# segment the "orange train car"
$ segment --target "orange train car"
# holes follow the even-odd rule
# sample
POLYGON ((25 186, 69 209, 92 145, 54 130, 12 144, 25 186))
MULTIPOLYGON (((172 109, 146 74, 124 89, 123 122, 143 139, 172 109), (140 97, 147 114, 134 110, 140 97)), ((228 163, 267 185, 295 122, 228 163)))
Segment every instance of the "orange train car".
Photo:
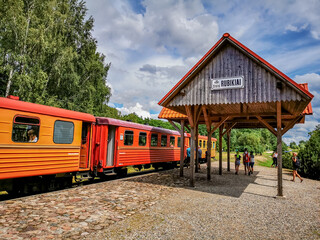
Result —
MULTIPOLYGON (((208 141, 207 136, 203 136, 199 135, 198 138, 198 145, 202 151, 202 156, 203 160, 205 158, 205 154, 207 150, 207 143, 208 145, 207 139, 208 141)), ((211 138, 211 157, 214 158, 216 154, 215 150, 216 148, 216 143, 217 139, 215 138, 211 138)))
MULTIPOLYGON (((208 141, 208 137, 206 136, 199 135, 198 138, 198 142, 197 147, 201 146, 200 147, 200 148, 202 151, 201 159, 199 159, 200 163, 204 163, 207 161, 206 159, 207 143, 208 145, 207 139, 208 141)), ((216 154, 216 150, 215 152, 216 147, 216 143, 217 139, 215 138, 211 138, 211 158, 214 158, 216 154)), ((187 149, 190 145, 190 135, 189 133, 187 139, 186 137, 186 141, 185 145, 187 149)), ((195 153, 196 155, 196 152, 195 153)))
POLYGON ((36 104, 0 97, 0 191, 15 192, 28 192, 44 190, 47 186, 57 184, 63 185, 72 183, 72 176, 70 173, 90 170, 90 155, 92 126, 95 122, 95 117, 89 114, 36 104))

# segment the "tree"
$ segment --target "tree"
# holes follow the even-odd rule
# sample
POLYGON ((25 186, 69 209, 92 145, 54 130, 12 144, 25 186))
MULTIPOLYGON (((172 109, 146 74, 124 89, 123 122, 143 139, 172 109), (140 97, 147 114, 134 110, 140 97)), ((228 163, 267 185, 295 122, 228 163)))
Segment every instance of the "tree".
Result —
MULTIPOLYGON (((301 163, 299 171, 302 175, 319 180, 320 180, 320 124, 316 126, 315 130, 310 133, 309 134, 310 137, 308 141, 304 142, 305 145, 304 148, 300 148, 300 150, 298 154, 298 158, 299 158, 301 163)), ((300 141, 299 146, 301 143, 300 141)))
POLYGON ((97 42, 92 36, 93 18, 86 19, 86 10, 84 1, 72 0, 50 0, 46 1, 36 0, 0 0, 0 63, 0 75, 1 79, 0 92, 1 96, 6 96, 10 94, 18 95, 22 100, 96 114, 102 114, 106 109, 104 105, 109 100, 110 90, 106 83, 106 79, 110 64, 104 64, 105 57, 97 51, 97 42))
POLYGON ((289 144, 291 145, 289 145, 291 149, 297 149, 298 147, 298 146, 294 141, 289 144))

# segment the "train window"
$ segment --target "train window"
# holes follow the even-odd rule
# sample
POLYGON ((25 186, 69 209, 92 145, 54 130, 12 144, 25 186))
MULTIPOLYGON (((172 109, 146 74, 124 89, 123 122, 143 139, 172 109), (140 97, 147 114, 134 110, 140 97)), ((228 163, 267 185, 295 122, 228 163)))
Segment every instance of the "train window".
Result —
POLYGON ((212 149, 216 148, 215 147, 215 143, 213 141, 212 145, 212 149))
POLYGON ((133 145, 133 139, 134 135, 133 131, 125 131, 124 136, 124 145, 133 145))
POLYGON ((206 141, 204 139, 203 144, 203 148, 206 148, 206 141))
POLYGON ((178 137, 178 139, 177 146, 180 147, 181 147, 181 137, 178 137))
POLYGON ((199 145, 201 149, 202 147, 202 140, 199 140, 199 145))
POLYGON ((162 147, 166 147, 167 145, 167 135, 161 135, 161 145, 162 147))
POLYGON ((151 134, 151 146, 157 146, 158 144, 158 134, 153 134, 155 133, 151 134))
POLYGON ((144 132, 140 132, 139 135, 139 146, 146 146, 147 138, 147 134, 144 132))
POLYGON ((73 122, 61 121, 59 120, 55 122, 54 126, 54 130, 53 139, 54 143, 59 144, 70 144, 73 142, 74 134, 74 126, 73 122))
POLYGON ((174 147, 175 145, 175 137, 174 136, 170 136, 170 147, 174 147))
POLYGON ((40 120, 37 118, 22 116, 16 116, 14 119, 13 125, 12 136, 12 141, 17 142, 28 142, 33 143, 37 142, 39 138, 39 134, 40 120))

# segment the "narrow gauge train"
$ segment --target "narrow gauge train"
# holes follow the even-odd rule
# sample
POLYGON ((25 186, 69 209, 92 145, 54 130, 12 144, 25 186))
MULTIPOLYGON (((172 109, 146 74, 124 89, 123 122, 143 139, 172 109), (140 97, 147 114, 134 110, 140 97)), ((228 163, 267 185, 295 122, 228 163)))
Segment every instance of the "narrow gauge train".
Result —
MULTIPOLYGON (((175 167, 180 159, 180 132, 118 120, 110 118, 98 117, 89 114, 20 101, 16 97, 6 98, 0 97, 0 191, 6 191, 13 194, 40 192, 67 187, 72 184, 73 176, 77 179, 92 179, 97 176, 102 177, 111 173, 122 175, 126 174, 128 166, 134 166, 140 169, 144 168, 175 167)), ((199 143, 204 149, 206 140, 199 136, 199 143)), ((190 134, 185 134, 186 140, 185 145, 189 146, 190 134)), ((212 156, 216 153, 213 143, 212 156)))

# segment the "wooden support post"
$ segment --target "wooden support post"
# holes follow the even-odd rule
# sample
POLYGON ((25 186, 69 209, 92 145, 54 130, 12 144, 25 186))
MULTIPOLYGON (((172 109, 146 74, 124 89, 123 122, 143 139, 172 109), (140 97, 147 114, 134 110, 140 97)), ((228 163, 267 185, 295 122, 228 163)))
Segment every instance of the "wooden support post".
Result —
POLYGON ((196 129, 195 132, 195 157, 196 155, 195 160, 196 160, 195 163, 196 167, 195 165, 195 172, 198 172, 199 168, 198 167, 199 163, 198 150, 198 134, 199 136, 198 131, 198 124, 196 124, 195 129, 196 129))
POLYGON ((282 176, 282 143, 281 124, 281 103, 279 100, 277 103, 277 149, 278 157, 277 161, 278 167, 278 195, 276 196, 283 197, 283 193, 282 176))
POLYGON ((184 120, 181 120, 181 128, 180 133, 181 137, 180 148, 180 177, 183 177, 183 173, 184 161, 184 150, 185 146, 184 129, 184 120))
POLYGON ((223 126, 222 124, 219 128, 219 175, 222 175, 222 136, 223 126))
POLYGON ((207 145, 207 180, 210 180, 211 178, 211 156, 212 140, 211 142, 212 134, 214 132, 210 131, 208 132, 207 145))
POLYGON ((227 171, 230 171, 230 131, 228 131, 227 134, 227 171))
POLYGON ((190 157, 190 186, 193 187, 195 186, 195 174, 194 170, 195 166, 195 160, 194 156, 195 156, 194 152, 195 146, 194 147, 195 139, 195 131, 194 127, 189 126, 191 127, 191 131, 190 148, 191 152, 190 157))

